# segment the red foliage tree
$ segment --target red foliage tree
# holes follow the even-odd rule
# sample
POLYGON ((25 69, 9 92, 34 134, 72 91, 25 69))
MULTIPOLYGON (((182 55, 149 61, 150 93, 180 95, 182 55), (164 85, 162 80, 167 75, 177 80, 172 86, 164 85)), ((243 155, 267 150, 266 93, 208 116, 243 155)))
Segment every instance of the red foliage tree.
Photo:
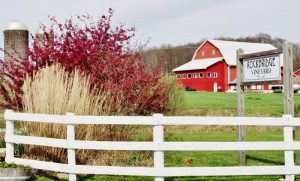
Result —
POLYGON ((30 75, 47 65, 57 62, 63 65, 66 69, 71 71, 77 68, 91 77, 92 85, 110 92, 115 95, 114 98, 127 106, 128 110, 125 114, 147 114, 155 112, 163 112, 168 110, 167 102, 168 98, 168 94, 164 90, 164 85, 159 82, 161 72, 157 69, 148 72, 140 60, 139 52, 130 50, 130 41, 134 34, 134 28, 125 28, 123 24, 113 28, 111 26, 111 20, 113 13, 109 8, 108 16, 103 16, 96 22, 89 16, 79 16, 75 19, 79 20, 80 25, 76 25, 70 18, 63 23, 59 23, 55 18, 51 18, 51 32, 45 32, 43 41, 32 36, 33 40, 32 47, 28 49, 29 58, 25 60, 17 59, 7 62, 0 60, 1 66, 0 75, 2 80, 1 93, 5 100, 2 105, 7 108, 18 108, 22 107, 22 99, 21 101, 22 92, 21 88, 26 75, 30 75))

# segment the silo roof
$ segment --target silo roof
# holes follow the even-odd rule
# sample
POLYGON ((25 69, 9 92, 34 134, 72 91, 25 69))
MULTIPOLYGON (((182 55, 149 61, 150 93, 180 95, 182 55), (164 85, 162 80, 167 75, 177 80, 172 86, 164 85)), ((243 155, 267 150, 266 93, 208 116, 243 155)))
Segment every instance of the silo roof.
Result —
POLYGON ((28 32, 28 29, 26 25, 21 22, 17 20, 13 20, 15 21, 12 21, 8 24, 6 25, 5 30, 27 30, 28 32))

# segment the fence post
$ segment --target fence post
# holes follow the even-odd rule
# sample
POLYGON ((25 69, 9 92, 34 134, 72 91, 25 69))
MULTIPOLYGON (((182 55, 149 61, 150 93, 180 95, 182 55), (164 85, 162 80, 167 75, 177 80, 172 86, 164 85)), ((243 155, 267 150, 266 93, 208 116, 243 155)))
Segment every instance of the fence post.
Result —
MULTIPOLYGON (((5 137, 6 147, 6 151, 5 162, 10 163, 12 163, 14 158, 14 143, 11 143, 9 140, 13 138, 14 134, 14 120, 7 120, 5 117, 6 125, 6 132, 5 137)), ((13 111, 11 110, 6 110, 5 113, 4 118, 6 114, 13 113, 13 111)))
MULTIPOLYGON (((154 114, 153 116, 156 120, 157 118, 157 123, 153 128, 153 140, 158 146, 159 149, 160 145, 160 144, 164 142, 164 128, 161 124, 159 120, 162 116, 163 118, 163 114, 154 114)), ((165 168, 164 167, 164 152, 158 149, 154 151, 154 168, 158 169, 157 170, 165 168)), ((164 177, 155 177, 155 181, 164 181, 164 177)))
MULTIPOLYGON (((285 165, 285 166, 287 169, 287 170, 295 166, 294 163, 294 151, 284 151, 285 165)), ((284 142, 293 142, 293 127, 289 126, 284 126, 284 142)), ((294 181, 295 179, 295 175, 285 175, 285 181, 294 181)), ((284 122, 288 123, 290 118, 292 118, 292 115, 283 115, 284 122)))
MULTIPOLYGON (((294 117, 294 103, 293 82, 293 51, 292 44, 288 42, 285 42, 283 48, 283 70, 284 98, 284 114, 287 115, 287 119, 292 118, 293 115, 294 117)), ((295 158, 295 156, 294 151, 285 151, 285 160, 286 166, 294 166, 295 158)), ((285 141, 293 141, 294 139, 294 128, 292 127, 284 127, 284 135, 285 141)), ((286 175, 286 180, 290 181, 295 179, 295 175, 286 175)))
MULTIPOLYGON (((67 127, 67 141, 70 142, 74 141, 75 139, 75 125, 72 123, 70 121, 74 115, 74 113, 67 113, 68 120, 67 127)), ((71 167, 76 165, 76 160, 75 149, 71 148, 68 148, 68 165, 71 167)), ((72 173, 69 173, 69 181, 76 181, 76 174, 72 173)))

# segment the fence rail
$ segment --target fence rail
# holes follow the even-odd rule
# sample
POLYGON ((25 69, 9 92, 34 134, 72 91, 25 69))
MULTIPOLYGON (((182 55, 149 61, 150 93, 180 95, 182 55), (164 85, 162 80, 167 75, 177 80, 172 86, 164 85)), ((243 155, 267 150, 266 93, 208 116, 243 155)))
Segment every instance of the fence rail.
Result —
POLYGON ((12 162, 31 166, 32 168, 69 173, 69 180, 76 180, 76 174, 92 174, 115 175, 152 176, 157 180, 164 180, 164 177, 177 176, 216 176, 239 175, 287 175, 289 180, 293 180, 293 175, 300 174, 300 166, 295 166, 293 154, 294 150, 300 150, 300 141, 293 141, 293 127, 300 126, 300 118, 294 118, 290 115, 285 115, 281 118, 251 117, 165 117, 159 113, 152 116, 76 116, 71 113, 64 115, 52 115, 42 114, 20 113, 14 112, 10 110, 6 110, 4 116, 6 123, 6 134, 5 138, 6 144, 6 162, 12 162), (164 142, 164 125, 238 125, 279 126, 283 127, 284 137, 284 141, 240 142, 164 142), (219 167, 164 167, 164 151, 239 151, 241 150, 281 150, 285 151, 285 165, 279 166, 241 166, 219 167), (153 141, 144 141, 140 142, 134 141, 129 142, 123 141, 91 141, 75 140, 75 124, 103 124, 126 125, 149 125, 153 126, 153 141), (100 166, 77 165, 75 161, 75 149, 109 150, 154 151, 154 167, 134 167, 100 166), (45 146, 64 148, 68 150, 68 164, 41 161, 19 158, 14 157, 14 144, 25 144, 45 146), (63 124, 67 125, 67 139, 62 139, 14 135, 14 121, 23 121, 53 123, 63 124))

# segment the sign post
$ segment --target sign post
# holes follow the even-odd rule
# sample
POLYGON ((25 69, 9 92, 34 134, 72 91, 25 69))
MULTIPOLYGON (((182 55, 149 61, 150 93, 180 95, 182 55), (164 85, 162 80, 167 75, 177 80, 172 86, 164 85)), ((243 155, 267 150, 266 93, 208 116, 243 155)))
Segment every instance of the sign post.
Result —
MULTIPOLYGON (((243 76, 243 63, 240 57, 244 52, 242 49, 238 49, 237 52, 237 116, 242 117, 244 116, 244 93, 244 85, 242 84, 243 76)), ((237 128, 237 137, 239 142, 242 141, 244 141, 244 126, 239 125, 237 128)), ((245 152, 243 151, 239 151, 238 154, 238 162, 240 166, 244 166, 246 162, 245 152)))
POLYGON ((289 114, 293 116, 294 116, 294 106, 293 87, 293 60, 292 47, 291 43, 285 43, 284 46, 283 50, 283 54, 284 62, 283 60, 284 65, 283 66, 284 92, 284 114, 289 114))
MULTIPOLYGON (((283 54, 284 62, 283 69, 284 89, 284 114, 290 116, 290 117, 294 116, 294 106, 293 85, 293 51, 291 43, 285 43, 283 49, 283 54)), ((295 160, 295 155, 294 151, 286 151, 284 152, 285 160, 285 165, 288 166, 294 166, 295 160)), ((292 127, 285 127, 284 130, 284 139, 286 139, 292 142, 295 138, 295 130, 291 130, 294 128, 292 127), (293 132, 293 134, 290 133, 293 132)), ((286 175, 285 178, 286 181, 294 181, 295 179, 295 175, 286 175)))
MULTIPOLYGON (((283 76, 284 88, 284 114, 293 115, 294 111, 293 86, 292 75, 293 71, 292 58, 292 49, 291 44, 285 43, 283 51, 282 49, 278 49, 248 54, 244 54, 244 52, 241 48, 237 50, 237 116, 241 117, 245 116, 245 112, 244 91, 245 85, 257 84, 272 83, 282 83, 281 78, 281 72, 282 72, 280 60, 280 54, 284 54, 283 76)), ((239 165, 244 166, 246 163, 246 157, 244 151, 239 151, 238 156, 238 161, 239 165)), ((237 135, 238 141, 244 141, 245 135, 243 126, 238 126, 237 131, 237 135)), ((289 152, 284 154, 290 159, 294 159, 293 151, 287 151, 289 152)), ((293 176, 289 176, 287 177, 293 178, 293 176)))

